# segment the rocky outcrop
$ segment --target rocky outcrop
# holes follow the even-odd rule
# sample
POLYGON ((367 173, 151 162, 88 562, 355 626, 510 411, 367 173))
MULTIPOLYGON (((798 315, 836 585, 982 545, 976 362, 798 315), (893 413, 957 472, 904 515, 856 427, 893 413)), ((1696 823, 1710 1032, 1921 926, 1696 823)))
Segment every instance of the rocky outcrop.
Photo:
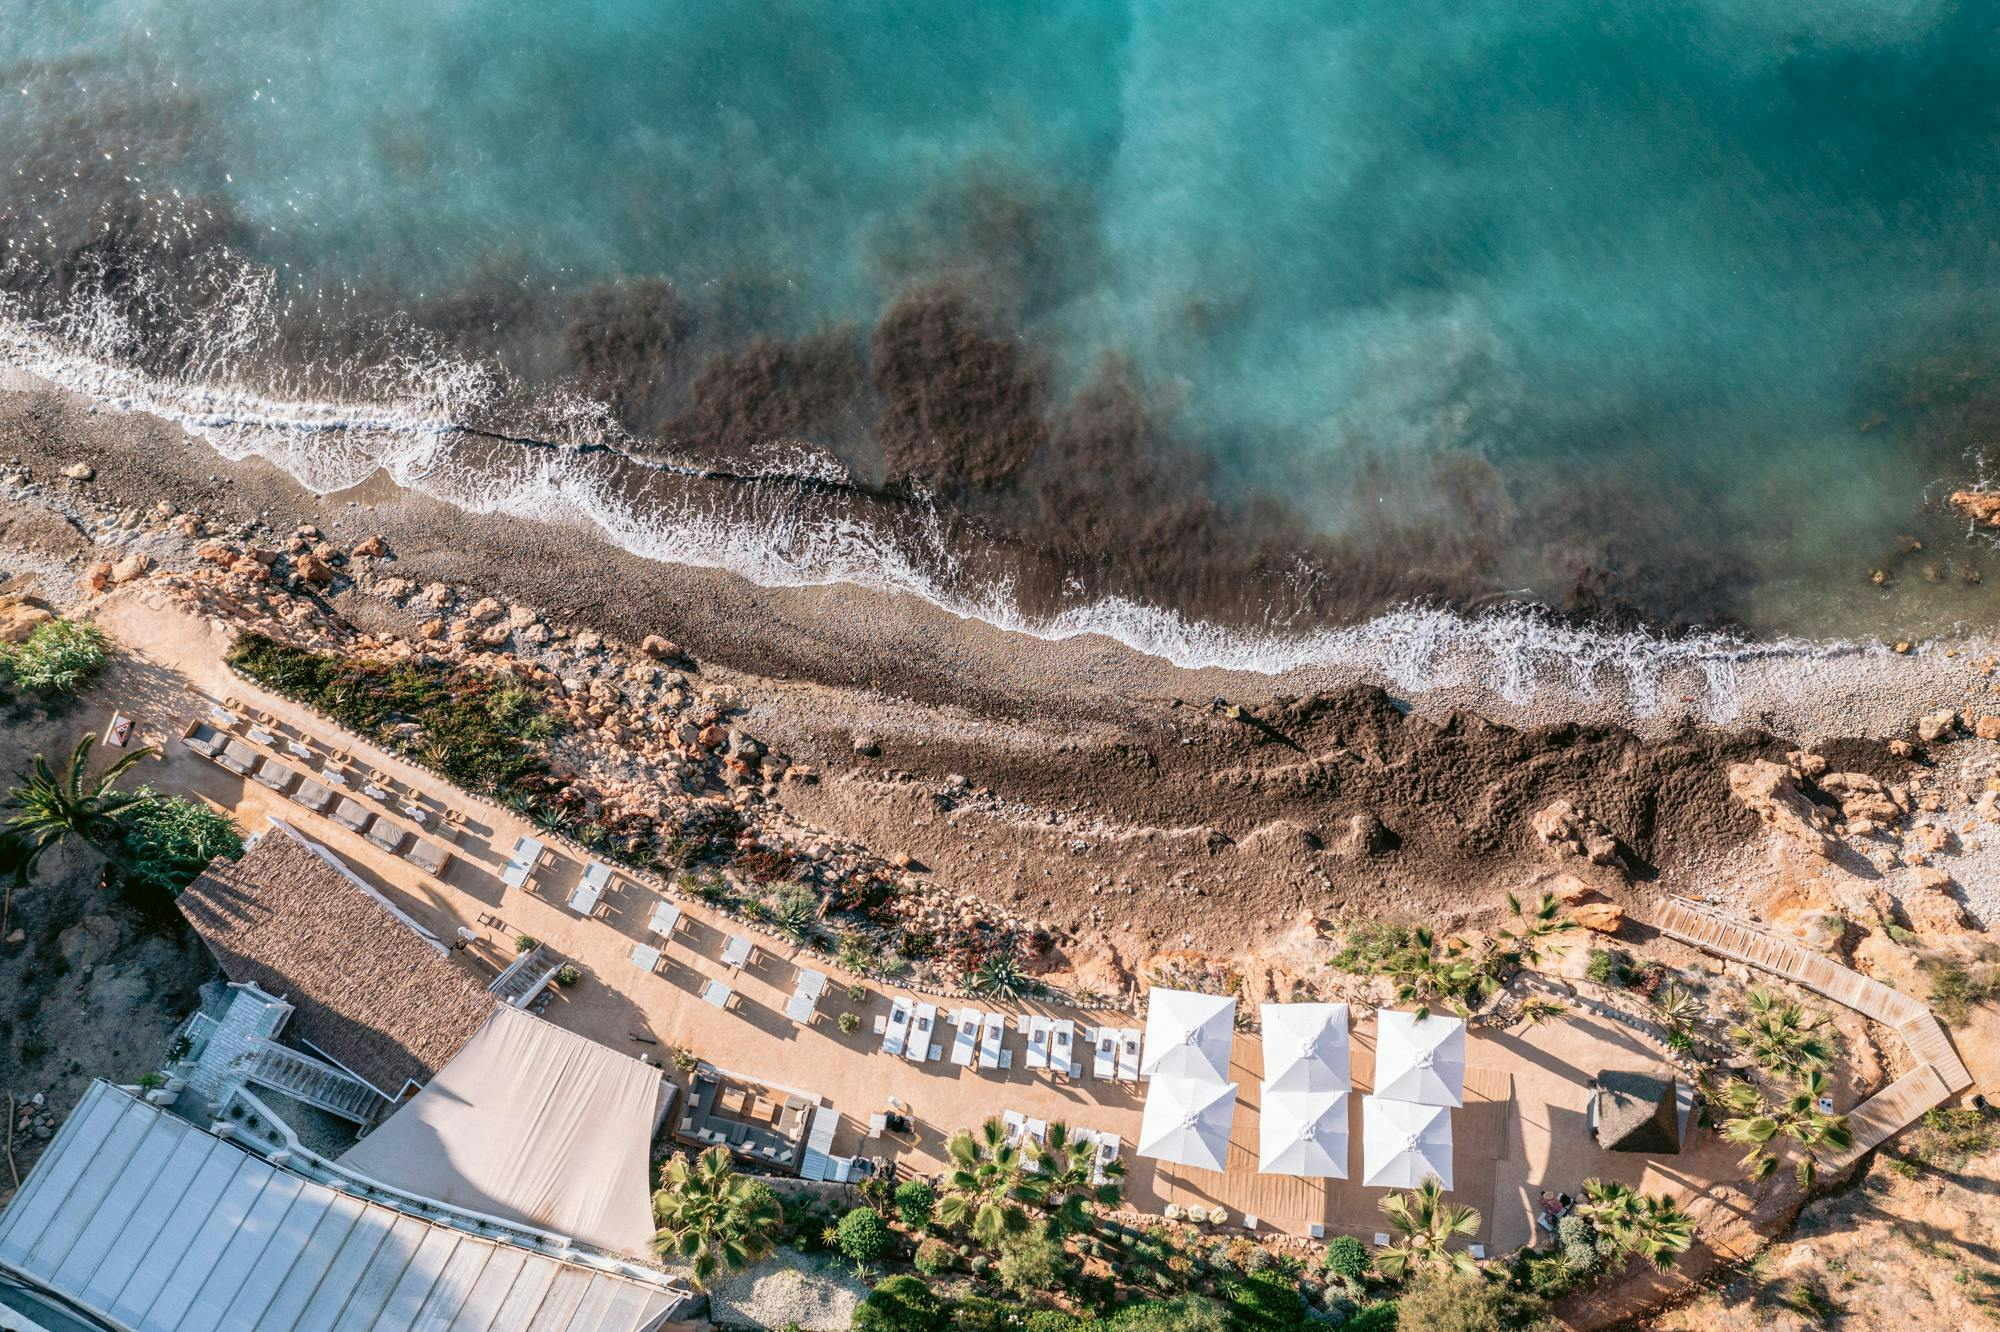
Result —
POLYGON ((1950 874, 1938 869, 1919 869, 1916 874, 1916 886, 1903 895, 1900 905, 1911 929, 1922 935, 1933 936, 1962 934, 1971 931, 1972 925, 1963 906, 1953 892, 1954 884, 1950 874))
POLYGON ((1968 491, 1956 491, 1947 498, 1950 504, 1973 521, 1988 526, 2000 527, 2000 492, 1968 491))
POLYGON ((1580 856, 1593 865, 1610 866, 1618 864, 1617 839, 1597 820, 1577 810, 1569 799, 1557 799, 1535 814, 1531 821, 1532 828, 1545 845, 1560 856, 1580 856))
POLYGON ((1570 908, 1567 918, 1580 927, 1593 932, 1608 935, 1617 934, 1625 918, 1625 911, 1619 904, 1607 902, 1585 902, 1570 908))
POLYGON ((1792 768, 1765 759, 1729 765, 1727 777, 1732 794, 1770 827, 1810 854, 1829 859, 1836 855, 1840 843, 1826 831, 1826 814, 1798 789, 1792 768))
POLYGON ((55 618, 53 611, 49 606, 33 598, 24 596, 0 596, 0 643, 18 643, 25 640, 37 627, 55 618))

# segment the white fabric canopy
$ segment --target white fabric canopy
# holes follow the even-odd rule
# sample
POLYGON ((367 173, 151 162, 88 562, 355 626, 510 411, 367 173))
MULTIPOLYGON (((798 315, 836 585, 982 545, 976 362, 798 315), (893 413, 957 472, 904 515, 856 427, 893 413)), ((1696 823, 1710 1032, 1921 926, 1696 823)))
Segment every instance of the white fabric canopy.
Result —
POLYGON ((1428 1105, 1462 1107, 1466 1057, 1464 1021, 1434 1013, 1420 1020, 1412 1013, 1382 1011, 1378 1013, 1378 1034, 1373 1093, 1380 1097, 1428 1105))
POLYGON ((1235 1002, 1233 998, 1154 987, 1148 992, 1148 1010, 1140 1072, 1143 1077, 1193 1078, 1216 1084, 1227 1083, 1234 1026, 1235 1002))
POLYGON ((469 1210, 513 1220, 618 1252, 646 1255, 653 1232, 649 1187, 649 1150, 662 1088, 660 1070, 504 1004, 496 1008, 455 1057, 420 1092, 339 1159, 343 1167, 392 1187, 469 1210))
POLYGON ((1347 1092, 1267 1092, 1260 1110, 1260 1172, 1343 1179, 1348 1177, 1349 1129, 1349 1096, 1347 1092))
POLYGON ((1264 1093, 1345 1092, 1351 1088, 1347 1005, 1340 1003, 1261 1004, 1260 1015, 1263 1031, 1264 1093))
POLYGON ((1452 1141, 1450 1111, 1444 1107, 1418 1104, 1366 1095, 1363 1099, 1364 1166, 1363 1183, 1370 1187, 1413 1188, 1434 1175, 1447 1190, 1452 1187, 1452 1141))
POLYGON ((1158 1076, 1148 1087, 1137 1150, 1140 1156, 1218 1171, 1223 1171, 1238 1085, 1220 1084, 1199 1079, 1158 1076))

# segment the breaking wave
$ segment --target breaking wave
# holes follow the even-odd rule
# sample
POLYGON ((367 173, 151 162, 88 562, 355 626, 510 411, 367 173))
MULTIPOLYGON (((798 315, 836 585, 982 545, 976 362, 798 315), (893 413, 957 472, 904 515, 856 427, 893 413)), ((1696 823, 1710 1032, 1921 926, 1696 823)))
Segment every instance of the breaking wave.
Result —
POLYGON ((1293 632, 1231 628, 1117 595, 1037 616, 1023 610, 1008 580, 974 575, 940 507, 921 494, 886 521, 866 511, 863 492, 837 460, 807 447, 772 449, 754 464, 720 472, 695 460, 627 453, 631 441, 600 404, 575 394, 541 394, 529 416, 532 431, 476 424, 513 391, 497 368, 442 354, 405 353, 319 377, 354 386, 341 396, 289 397, 230 384, 235 365, 252 360, 267 331, 256 316, 269 295, 250 286, 189 371, 169 378, 128 364, 135 333, 113 301, 86 299, 53 319, 0 305, 0 368, 73 392, 100 410, 143 413, 174 423, 231 462, 259 456, 322 496, 356 486, 381 472, 399 486, 470 512, 588 526, 625 551, 650 560, 722 570, 769 588, 847 585, 915 596, 953 615, 1052 641, 1096 634, 1183 668, 1277 674, 1314 668, 1350 672, 1408 694, 1473 685, 1517 705, 1552 691, 1571 698, 1617 700, 1638 717, 1656 714, 1671 702, 1722 722, 1738 715, 1740 672, 1752 664, 1808 674, 1836 660, 1887 651, 1875 644, 1790 638, 1757 641, 1720 631, 1678 636, 1577 626, 1525 606, 1472 614, 1435 606, 1403 605, 1358 624, 1293 632))

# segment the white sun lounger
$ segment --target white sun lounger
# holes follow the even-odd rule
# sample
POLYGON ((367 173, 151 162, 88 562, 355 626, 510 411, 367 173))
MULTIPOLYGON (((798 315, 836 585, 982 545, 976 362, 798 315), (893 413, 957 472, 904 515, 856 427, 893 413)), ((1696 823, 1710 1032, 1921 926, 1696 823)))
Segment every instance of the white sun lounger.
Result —
POLYGON ((980 1066, 985 1069, 999 1068, 1005 1024, 1004 1015, 988 1012, 983 1015, 980 1066))
POLYGON ((1026 1019, 1026 1030, 1028 1038, 1025 1063, 1028 1070, 1045 1069, 1049 1066, 1050 1040, 1050 1022, 1044 1017, 1037 1016, 1026 1019))
POLYGON ((611 887, 612 871, 600 862, 592 861, 586 867, 581 877, 582 885, 592 890, 593 895, 600 896, 611 887))
POLYGON ((568 900, 571 909, 586 917, 595 914, 599 901, 599 890, 594 888, 586 881, 573 890, 568 900))
POLYGON ((650 932, 671 939, 682 917, 682 909, 676 905, 663 900, 656 903, 652 910, 649 925, 650 932))
POLYGON ((731 935, 728 940, 721 956, 722 963, 732 968, 741 967, 749 958, 753 950, 753 942, 747 936, 731 935))
POLYGON ((720 1009, 726 1009, 732 994, 730 987, 714 980, 705 981, 701 994, 702 1000, 720 1009))
POLYGON ((1074 1021, 1070 1019, 1058 1019, 1049 1023, 1050 1041, 1048 1061, 1053 1071, 1064 1076, 1073 1076, 1080 1070, 1074 1052, 1074 1021))
POLYGON ((918 1005, 914 1008, 911 1027, 905 1041, 905 1056, 913 1062, 924 1062, 929 1058, 932 1045, 931 1039, 936 1021, 938 1010, 936 1005, 927 1002, 918 1005))
POLYGON ((1127 1028, 1121 1030, 1119 1045, 1119 1078, 1129 1082, 1139 1081, 1141 1038, 1141 1029, 1127 1028))
POLYGON ((898 1056, 903 1053, 910 1023, 913 1017, 913 1008, 908 999, 898 998, 893 1002, 886 1029, 882 1047, 885 1053, 898 1056))
POLYGON ((952 1022, 957 1030, 950 1057, 953 1064, 963 1067, 970 1067, 976 1055, 980 1020, 980 1016, 975 1010, 961 1009, 953 1015, 952 1022))
POLYGON ((656 969, 660 961, 661 955, 658 949, 648 944, 639 943, 632 946, 630 960, 634 966, 650 972, 656 969))
POLYGON ((1093 1073, 1097 1078, 1107 1080, 1115 1079, 1117 1072, 1117 1033, 1115 1029, 1105 1027, 1097 1029, 1093 1047, 1093 1073))

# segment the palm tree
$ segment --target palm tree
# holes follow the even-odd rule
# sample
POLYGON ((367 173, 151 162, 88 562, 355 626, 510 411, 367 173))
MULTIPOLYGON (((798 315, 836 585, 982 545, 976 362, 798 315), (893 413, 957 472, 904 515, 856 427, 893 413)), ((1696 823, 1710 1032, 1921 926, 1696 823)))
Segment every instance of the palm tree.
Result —
POLYGON ((1481 1215, 1471 1206, 1443 1202, 1441 1182, 1432 1176, 1411 1192, 1386 1195, 1379 1204, 1399 1238, 1376 1252, 1376 1265, 1386 1278, 1395 1282, 1412 1272, 1457 1272, 1469 1275, 1477 1273, 1477 1262, 1463 1249, 1453 1250, 1447 1246, 1452 1239, 1477 1233, 1481 1215))
POLYGON ((937 1221, 946 1226, 966 1225, 981 1243, 994 1247, 1006 1238, 1026 1233, 1030 1224, 1025 1205, 1040 1203, 1047 1190, 1042 1177, 1027 1174, 1021 1151, 1006 1142, 1006 1127, 999 1118, 988 1118, 975 1134, 962 1130, 950 1139, 947 1150, 953 1164, 936 1211, 937 1221))
POLYGON ((1578 1208, 1579 1213, 1590 1219, 1598 1231, 1611 1239, 1623 1252, 1640 1254, 1663 1272, 1693 1243, 1694 1221, 1665 1195, 1647 1196, 1615 1181, 1588 1179, 1582 1184, 1585 1200, 1578 1208))
POLYGON ((654 1238, 654 1250, 663 1259, 678 1257, 691 1260, 691 1280, 697 1289, 706 1290, 722 1271, 739 1271, 769 1254, 783 1218, 782 1208, 769 1187, 735 1172, 729 1152, 719 1147, 710 1147, 691 1162, 685 1154, 678 1154, 661 1167, 659 1191, 652 1196, 655 1218, 660 1227, 654 1238))
POLYGON ((1800 1184, 1809 1189, 1815 1182, 1821 1151, 1843 1152, 1854 1139, 1846 1116, 1825 1113, 1818 1105, 1829 1084, 1823 1071, 1813 1069, 1795 1077, 1792 1091, 1782 1100, 1772 1100, 1749 1082, 1736 1078, 1723 1090, 1722 1103, 1730 1115, 1721 1127, 1724 1140, 1751 1148, 1740 1162, 1757 1181, 1766 1178, 1776 1170, 1777 1158, 1768 1148, 1775 1139, 1790 1138, 1801 1154, 1794 1168, 1800 1184))
POLYGON ((1118 1182, 1125 1174, 1123 1161, 1115 1158, 1102 1167, 1104 1183, 1097 1183, 1096 1144, 1073 1138, 1067 1125, 1058 1121, 1049 1125, 1044 1139, 1030 1149, 1042 1195, 1041 1204, 1049 1216, 1052 1232, 1059 1234, 1086 1229, 1091 1206, 1116 1206, 1122 1194, 1118 1182))
POLYGON ((1671 1048, 1686 1050, 1692 1047, 1694 1030, 1705 1015, 1705 1007, 1699 997, 1678 982, 1671 982, 1661 988, 1654 999, 1654 1005, 1667 1029, 1667 1042, 1671 1048))
POLYGON ((1560 903, 1553 893, 1543 892, 1530 911, 1512 892, 1505 897, 1517 928, 1501 930, 1501 937, 1510 941, 1518 965, 1528 967, 1536 966, 1545 954, 1559 958, 1566 949, 1563 945, 1549 942, 1554 936, 1577 928, 1575 922, 1561 913, 1560 903))
POLYGON ((1382 972, 1397 984, 1397 1001, 1419 1003, 1416 1014, 1419 1019, 1428 1017, 1432 1005, 1443 999, 1457 1009, 1464 1009, 1458 997, 1474 985, 1479 975, 1455 942, 1440 951, 1428 926, 1419 925, 1411 928, 1408 943, 1384 961, 1382 972))
POLYGON ((1531 1026, 1538 1026, 1546 1022, 1564 1015, 1569 1011, 1565 1002, 1550 998, 1535 996, 1523 1000, 1518 1011, 1519 1016, 1531 1026))
POLYGON ((1747 997, 1751 1020, 1730 1029, 1729 1038, 1746 1047, 1746 1052, 1766 1071, 1791 1075, 1830 1066, 1835 1054, 1831 1043, 1821 1032, 1827 1021, 1824 1013, 1808 1013, 1802 1006, 1784 1000, 1763 986, 1752 986, 1747 997))
POLYGON ((11 892, 25 883, 43 854, 72 839, 115 858, 122 846, 126 825, 136 810, 154 798, 148 791, 117 791, 116 782, 142 760, 158 752, 149 746, 123 756, 92 782, 86 774, 95 735, 85 735, 76 745, 64 774, 58 777, 42 754, 36 754, 20 785, 11 788, 0 806, 14 811, 4 826, 25 852, 16 864, 0 909, 0 920, 11 910, 11 892))

